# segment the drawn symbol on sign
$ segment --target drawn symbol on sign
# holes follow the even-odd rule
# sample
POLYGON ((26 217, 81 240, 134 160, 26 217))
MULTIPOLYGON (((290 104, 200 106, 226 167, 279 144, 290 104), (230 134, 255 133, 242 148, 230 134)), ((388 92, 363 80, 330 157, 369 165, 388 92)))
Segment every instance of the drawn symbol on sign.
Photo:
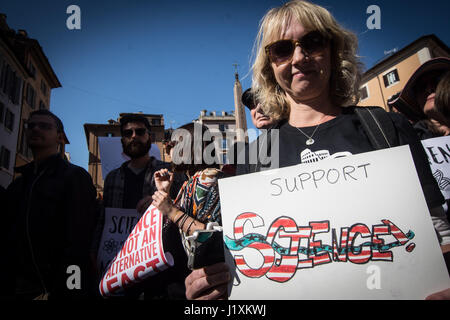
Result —
POLYGON ((415 243, 411 243, 405 248, 407 252, 412 252, 415 248, 416 247, 415 243))
POLYGON ((109 240, 104 242, 104 245, 103 250, 104 250, 109 254, 116 253, 117 251, 118 246, 118 242, 113 239, 111 239, 109 240))
POLYGON ((450 185, 450 179, 445 177, 444 176, 443 172, 438 169, 433 173, 433 176, 436 180, 441 190, 445 190, 448 185, 450 185))

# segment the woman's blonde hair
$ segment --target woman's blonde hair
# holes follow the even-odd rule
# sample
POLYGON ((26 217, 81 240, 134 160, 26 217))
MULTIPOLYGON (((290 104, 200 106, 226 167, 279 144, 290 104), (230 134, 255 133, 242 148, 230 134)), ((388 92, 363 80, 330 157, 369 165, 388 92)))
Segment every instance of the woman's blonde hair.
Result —
POLYGON ((356 35, 340 26, 329 12, 324 8, 309 2, 293 0, 278 8, 273 8, 262 18, 254 47, 256 58, 252 67, 253 72, 252 89, 256 94, 257 100, 261 102, 263 111, 274 120, 280 120, 289 117, 289 106, 284 92, 277 84, 269 59, 265 51, 265 47, 272 42, 278 40, 283 32, 289 25, 292 20, 300 22, 307 31, 318 31, 331 40, 331 61, 330 94, 333 103, 339 106, 346 106, 357 103, 359 99, 359 84, 362 66, 356 53, 358 44, 356 35))

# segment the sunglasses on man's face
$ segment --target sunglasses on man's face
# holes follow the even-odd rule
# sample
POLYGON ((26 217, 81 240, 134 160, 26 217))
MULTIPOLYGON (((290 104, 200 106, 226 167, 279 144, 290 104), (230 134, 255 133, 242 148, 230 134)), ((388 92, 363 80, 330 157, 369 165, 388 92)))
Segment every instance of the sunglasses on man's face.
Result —
POLYGON ((55 126, 53 124, 44 122, 28 122, 24 123, 25 130, 32 130, 37 127, 38 128, 41 130, 45 130, 47 131, 53 129, 55 126))
POLYGON ((129 138, 133 136, 133 133, 134 131, 137 136, 144 136, 147 131, 147 129, 143 128, 139 128, 135 129, 126 129, 122 131, 122 136, 125 137, 129 138))
POLYGON ((307 34, 298 40, 287 39, 279 40, 270 44, 265 47, 266 54, 268 55, 270 61, 278 65, 282 63, 288 62, 292 59, 296 46, 299 45, 303 53, 308 56, 320 53, 324 51, 328 43, 328 39, 318 31, 312 31, 307 34))

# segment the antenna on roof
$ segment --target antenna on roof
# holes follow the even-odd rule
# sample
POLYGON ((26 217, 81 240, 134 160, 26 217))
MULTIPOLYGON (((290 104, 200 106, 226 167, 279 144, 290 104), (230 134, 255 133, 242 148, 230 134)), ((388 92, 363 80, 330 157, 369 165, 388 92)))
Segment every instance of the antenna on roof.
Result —
POLYGON ((388 55, 396 53, 398 50, 397 46, 396 48, 386 51, 385 49, 384 54, 384 55, 388 55))
POLYGON ((239 64, 235 63, 233 65, 235 68, 235 76, 236 80, 239 80, 238 69, 239 64))

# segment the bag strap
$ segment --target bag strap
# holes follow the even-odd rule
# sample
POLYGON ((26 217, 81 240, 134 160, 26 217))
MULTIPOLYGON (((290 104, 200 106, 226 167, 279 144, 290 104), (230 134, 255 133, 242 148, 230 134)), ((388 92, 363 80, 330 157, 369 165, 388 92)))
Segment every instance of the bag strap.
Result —
POLYGON ((399 142, 393 122, 386 111, 382 108, 378 107, 355 107, 354 109, 360 120, 362 124, 364 129, 367 134, 372 145, 377 149, 381 149, 393 147, 398 146, 399 142))

